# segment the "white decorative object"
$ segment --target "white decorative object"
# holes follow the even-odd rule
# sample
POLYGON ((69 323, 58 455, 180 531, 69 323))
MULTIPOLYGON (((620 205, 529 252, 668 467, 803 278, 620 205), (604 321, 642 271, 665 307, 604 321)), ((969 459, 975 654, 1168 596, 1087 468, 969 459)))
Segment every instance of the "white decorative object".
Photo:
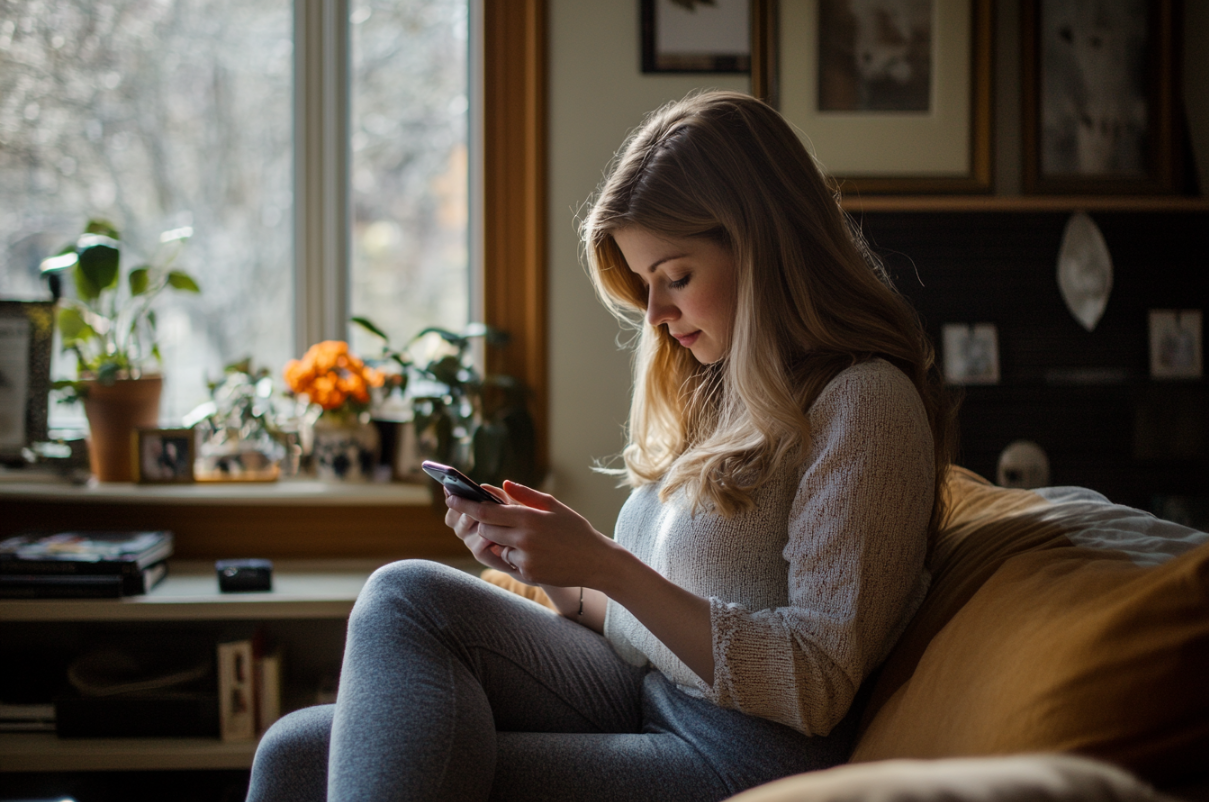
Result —
POLYGON ((1072 215, 1066 225, 1058 257, 1057 276, 1061 295, 1071 314, 1089 331, 1093 331, 1104 313, 1113 284, 1113 272, 1111 256, 1102 234, 1090 216, 1080 211, 1072 215))
POLYGON ((1018 440, 1009 444, 1000 455, 997 470, 997 483, 1003 487, 1031 489, 1048 486, 1050 478, 1050 468, 1048 458, 1043 448, 1034 442, 1026 440, 1018 440))

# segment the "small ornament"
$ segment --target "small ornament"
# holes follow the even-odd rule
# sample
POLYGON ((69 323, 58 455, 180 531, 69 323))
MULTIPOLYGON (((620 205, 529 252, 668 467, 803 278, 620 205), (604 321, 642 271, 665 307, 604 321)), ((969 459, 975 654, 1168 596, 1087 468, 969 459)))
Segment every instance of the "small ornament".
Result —
POLYGON ((1088 332, 1094 330, 1105 310, 1113 282, 1113 270, 1111 256, 1102 234, 1090 216, 1080 211, 1072 215, 1066 225, 1058 257, 1057 276, 1061 295, 1070 312, 1088 332))

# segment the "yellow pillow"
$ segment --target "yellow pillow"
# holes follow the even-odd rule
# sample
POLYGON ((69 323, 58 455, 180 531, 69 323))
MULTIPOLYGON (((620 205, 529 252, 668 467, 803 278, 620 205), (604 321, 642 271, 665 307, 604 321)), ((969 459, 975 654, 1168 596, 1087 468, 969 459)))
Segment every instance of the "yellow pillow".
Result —
POLYGON ((487 568, 483 570, 480 576, 486 581, 541 604, 546 607, 557 612, 557 610, 543 589, 521 582, 505 572, 487 568))
POLYGON ((1075 752, 1121 764, 1158 783, 1203 773, 1209 746, 1209 547, 1208 543, 1157 567, 1143 568, 1110 551, 1069 546, 1030 551, 1008 558, 927 645, 912 673, 867 720, 853 756, 853 761, 993 755, 1037 751, 1075 752))

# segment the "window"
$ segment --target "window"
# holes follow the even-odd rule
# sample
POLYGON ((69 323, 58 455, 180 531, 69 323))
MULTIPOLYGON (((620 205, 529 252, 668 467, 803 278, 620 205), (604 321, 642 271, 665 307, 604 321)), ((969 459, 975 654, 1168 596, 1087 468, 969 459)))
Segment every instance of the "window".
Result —
MULTIPOLYGON (((205 380, 218 377, 224 364, 246 356, 278 373, 285 361, 319 338, 346 338, 349 312, 369 316, 400 342, 425 325, 461 328, 469 317, 469 10, 465 0, 348 0, 324 3, 275 0, 0 0, 0 200, 0 229, 8 237, 0 297, 43 297, 37 263, 74 238, 91 215, 110 219, 123 234, 123 260, 127 267, 152 258, 160 231, 189 225, 195 232, 180 261, 204 287, 200 297, 163 297, 158 318, 167 381, 161 413, 167 421, 178 418, 205 398, 205 380)), ((58 372, 69 376, 74 366, 58 364, 58 372)))

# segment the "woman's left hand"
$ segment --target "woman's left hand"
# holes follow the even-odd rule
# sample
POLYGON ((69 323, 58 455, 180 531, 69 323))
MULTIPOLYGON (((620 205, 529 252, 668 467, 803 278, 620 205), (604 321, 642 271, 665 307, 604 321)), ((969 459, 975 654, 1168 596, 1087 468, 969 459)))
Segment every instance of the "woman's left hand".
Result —
POLYGON ((463 539, 479 561, 528 583, 558 586, 593 586, 592 577, 616 546, 612 541, 594 529, 588 521, 552 496, 507 480, 502 488, 488 488, 507 497, 509 503, 504 505, 473 501, 448 494, 446 523, 463 539), (483 542, 471 542, 474 537, 483 542))

